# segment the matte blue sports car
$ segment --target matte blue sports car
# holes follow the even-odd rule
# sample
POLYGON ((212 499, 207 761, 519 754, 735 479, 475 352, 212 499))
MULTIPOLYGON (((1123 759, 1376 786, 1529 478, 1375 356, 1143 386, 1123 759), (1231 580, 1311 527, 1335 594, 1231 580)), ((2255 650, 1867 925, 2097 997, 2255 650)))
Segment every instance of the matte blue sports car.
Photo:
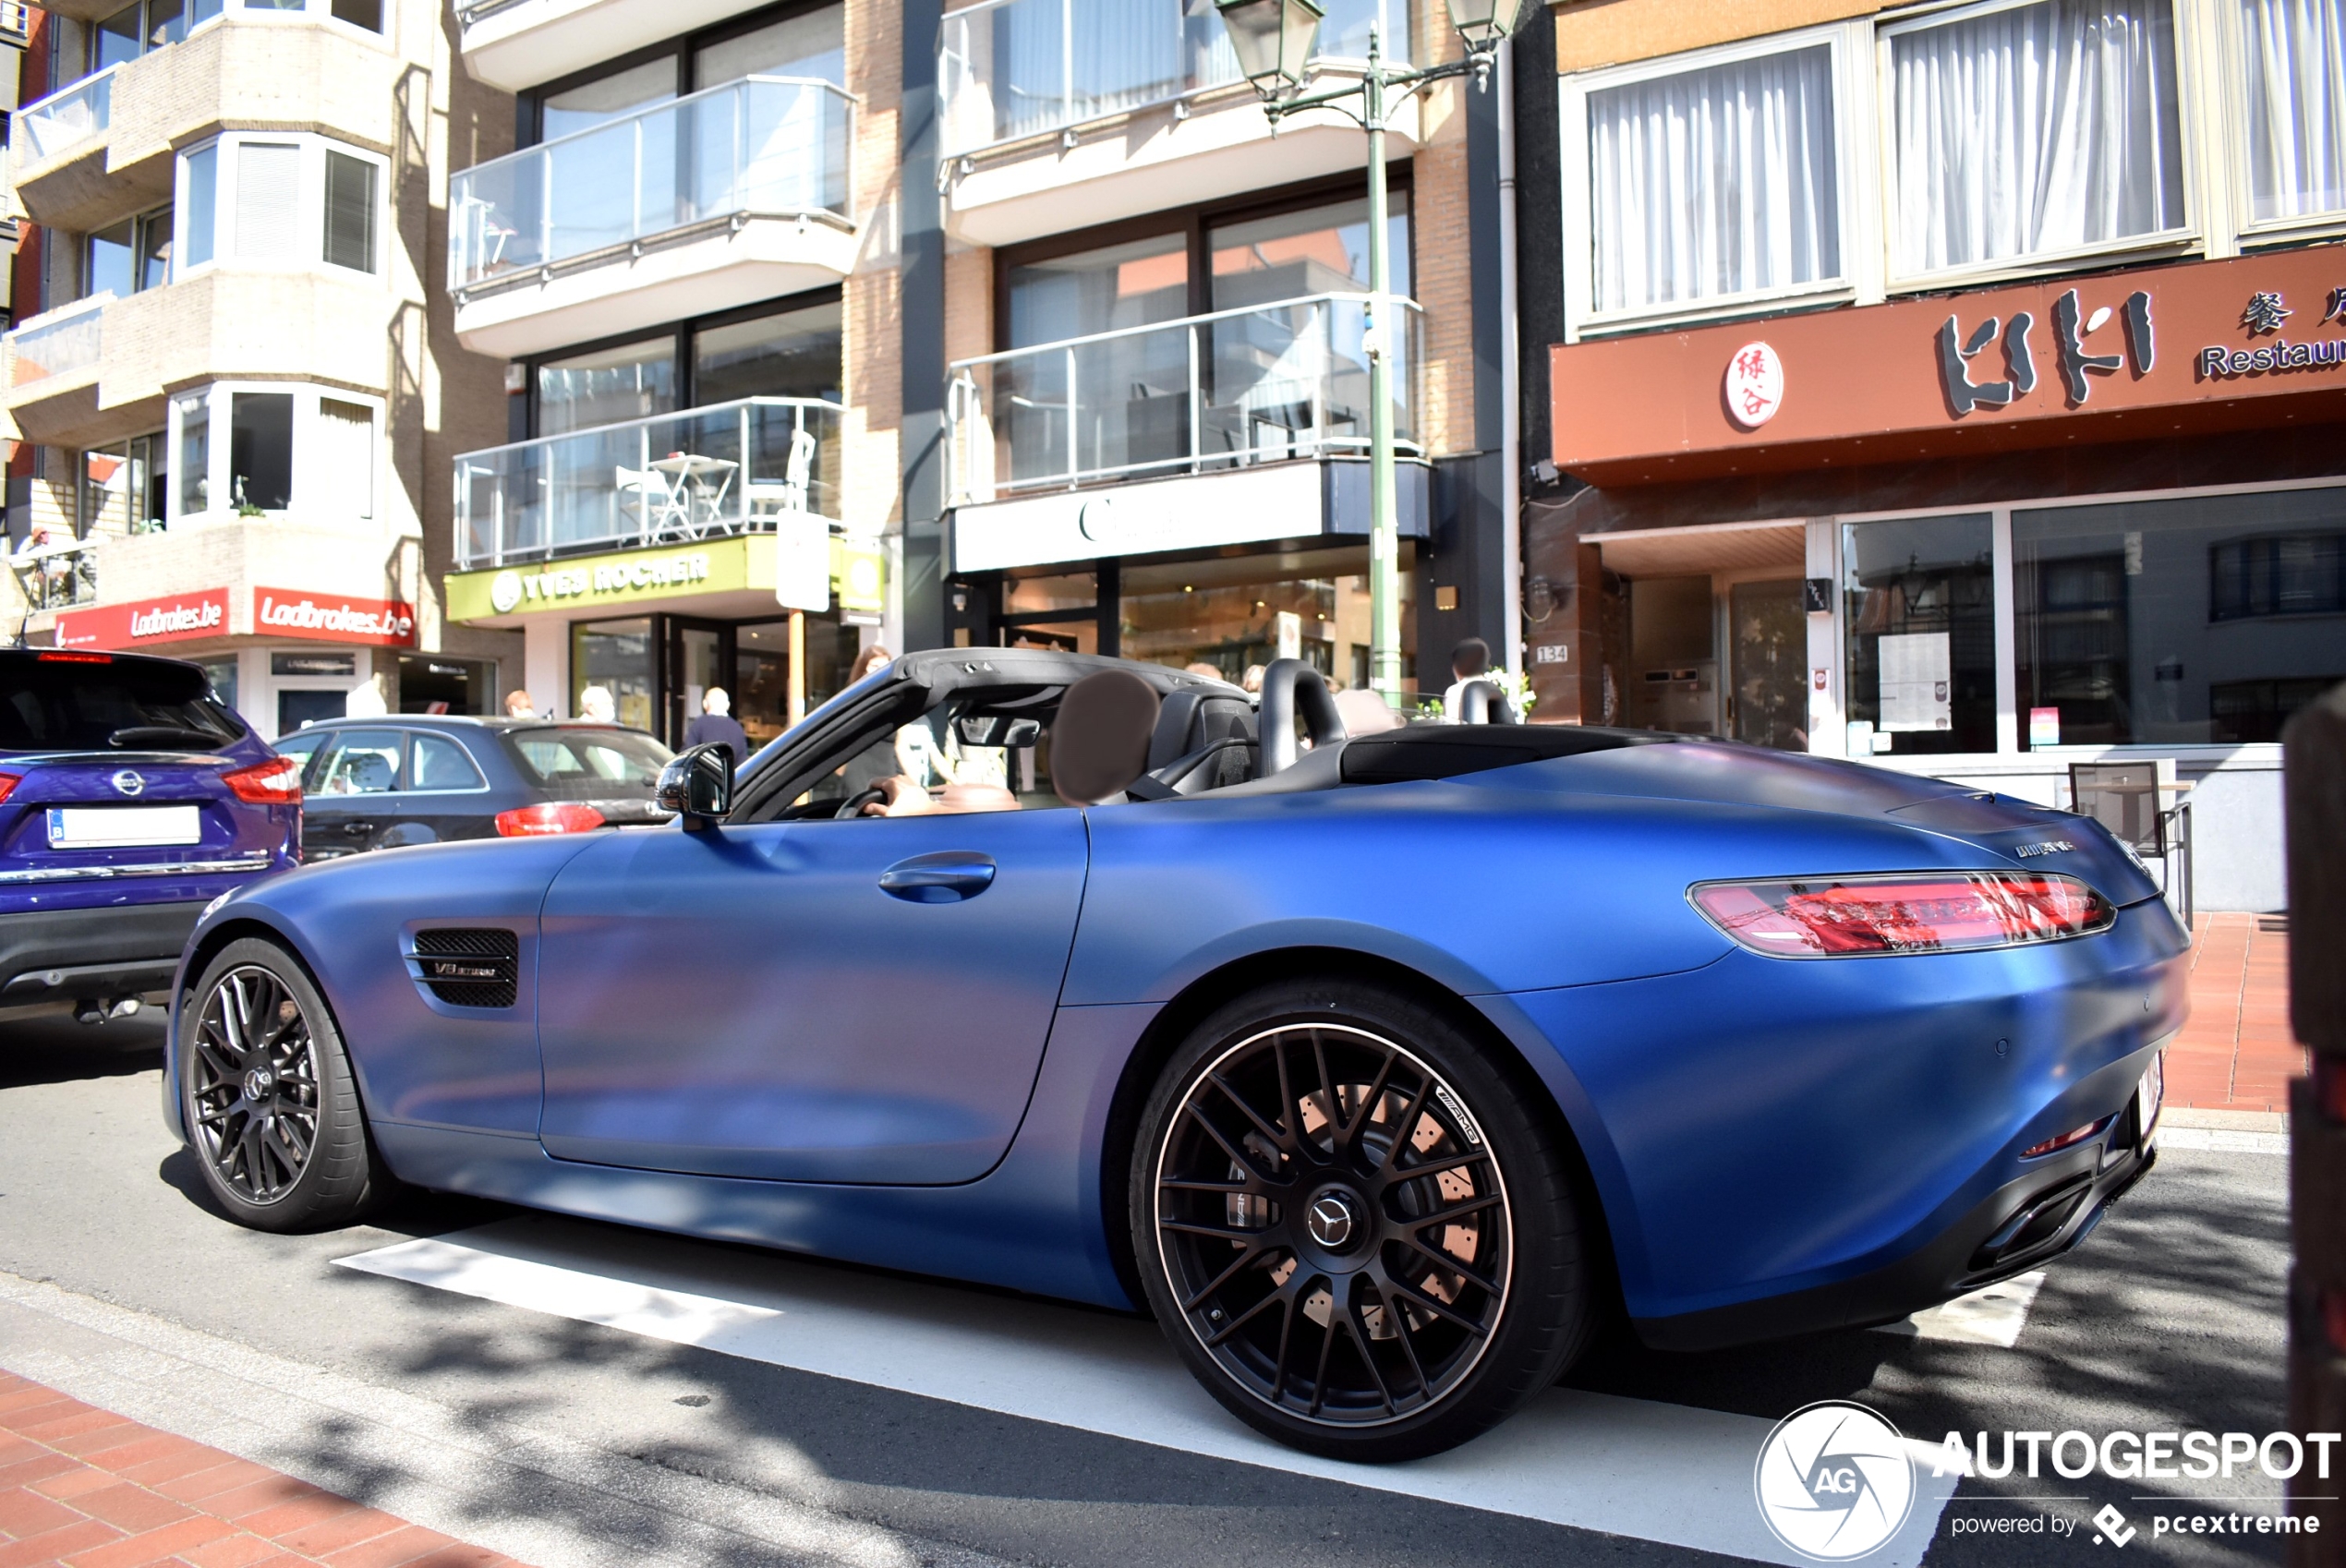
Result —
POLYGON ((2062 1253, 2152 1162, 2161 1045, 2183 1019, 2185 935, 2138 864, 2091 821, 1925 778, 1742 746, 1625 730, 1498 722, 1397 727, 1349 737, 1321 679, 1296 660, 1273 665, 1260 697, 1167 669, 1040 651, 951 650, 911 656, 840 694, 733 774, 723 747, 687 752, 661 781, 675 826, 398 850, 297 871, 227 897, 199 924, 179 972, 165 1113, 232 1215, 273 1230, 347 1222, 396 1182, 1153 1312, 1200 1379, 1237 1416, 1283 1441, 1345 1458, 1397 1459, 1458 1443, 1556 1380, 1611 1311, 1656 1347, 1696 1348, 1896 1318, 2062 1253))

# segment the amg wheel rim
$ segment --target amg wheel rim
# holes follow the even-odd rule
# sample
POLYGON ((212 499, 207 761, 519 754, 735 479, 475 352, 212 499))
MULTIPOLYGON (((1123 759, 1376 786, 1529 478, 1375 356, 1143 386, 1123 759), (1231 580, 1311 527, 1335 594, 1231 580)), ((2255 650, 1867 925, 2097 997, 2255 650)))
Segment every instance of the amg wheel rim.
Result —
POLYGON ((1482 1357, 1507 1307, 1512 1222, 1501 1171, 1462 1098, 1421 1059, 1396 1043, 1350 1026, 1300 1023, 1266 1030, 1232 1046, 1198 1075, 1175 1110, 1155 1164, 1155 1223, 1165 1274, 1189 1329, 1236 1385, 1288 1416, 1334 1427, 1368 1427, 1416 1416, 1455 1393, 1482 1357))
POLYGON ((317 1052, 309 1019, 281 980, 265 969, 245 965, 224 974, 206 997, 188 1040, 190 1118, 199 1153, 224 1185, 249 1202, 267 1205, 283 1198, 304 1171, 315 1145, 319 1110, 317 1052))

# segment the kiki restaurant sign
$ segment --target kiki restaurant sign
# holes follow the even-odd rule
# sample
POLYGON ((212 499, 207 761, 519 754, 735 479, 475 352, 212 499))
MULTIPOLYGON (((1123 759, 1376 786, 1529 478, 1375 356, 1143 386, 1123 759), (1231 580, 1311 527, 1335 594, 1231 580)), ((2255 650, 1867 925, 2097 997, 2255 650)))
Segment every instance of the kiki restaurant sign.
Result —
POLYGON ((1557 346, 1551 351, 1556 465, 1593 484, 1625 485, 1977 454, 2081 441, 2151 440, 2346 416, 2346 247, 2317 248, 2031 283, 1557 346))

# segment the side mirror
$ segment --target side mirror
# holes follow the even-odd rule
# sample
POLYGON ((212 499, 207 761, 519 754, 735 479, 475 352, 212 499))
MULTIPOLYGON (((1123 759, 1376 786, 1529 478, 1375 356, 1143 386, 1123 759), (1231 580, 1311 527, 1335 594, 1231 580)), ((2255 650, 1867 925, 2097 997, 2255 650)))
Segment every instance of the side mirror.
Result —
POLYGON ((678 814, 687 831, 705 831, 729 814, 733 790, 734 760, 731 747, 721 742, 692 748, 669 762, 660 773, 656 790, 656 803, 663 810, 678 814))

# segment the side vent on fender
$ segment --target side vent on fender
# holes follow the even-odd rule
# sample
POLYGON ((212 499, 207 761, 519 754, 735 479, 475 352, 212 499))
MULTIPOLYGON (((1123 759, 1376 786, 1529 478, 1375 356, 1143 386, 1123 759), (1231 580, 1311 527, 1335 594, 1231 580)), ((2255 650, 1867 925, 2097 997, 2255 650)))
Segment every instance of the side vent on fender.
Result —
POLYGON ((489 1008, 511 1007, 517 1000, 517 940, 513 931, 497 928, 436 928, 415 933, 412 960, 417 979, 441 1001, 456 1006, 489 1008))

